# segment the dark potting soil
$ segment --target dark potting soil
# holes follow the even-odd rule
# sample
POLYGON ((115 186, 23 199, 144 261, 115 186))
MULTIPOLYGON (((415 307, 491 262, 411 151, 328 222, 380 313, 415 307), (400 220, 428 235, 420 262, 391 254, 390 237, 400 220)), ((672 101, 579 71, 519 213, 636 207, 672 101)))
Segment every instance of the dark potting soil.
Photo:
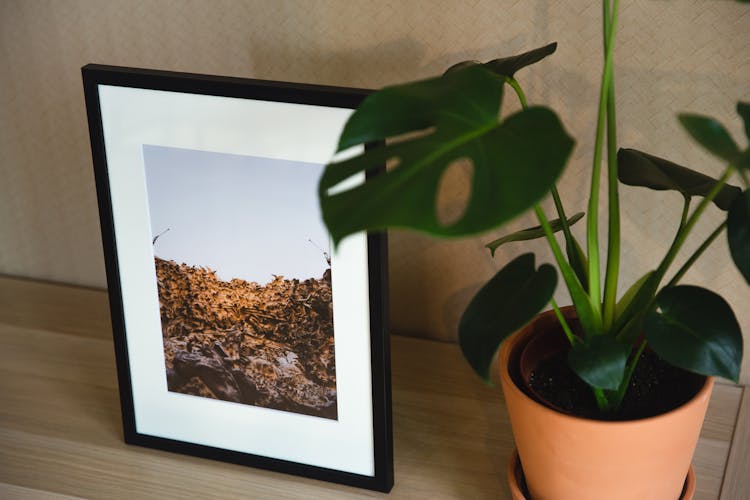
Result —
POLYGON ((704 384, 704 377, 681 369, 668 364, 654 353, 647 350, 642 353, 631 378, 630 385, 619 411, 609 414, 602 414, 598 408, 590 387, 577 376, 568 366, 565 352, 556 355, 542 362, 537 369, 532 372, 530 384, 537 394, 564 411, 580 417, 603 420, 631 420, 645 418, 665 413, 678 407, 690 400, 704 384))

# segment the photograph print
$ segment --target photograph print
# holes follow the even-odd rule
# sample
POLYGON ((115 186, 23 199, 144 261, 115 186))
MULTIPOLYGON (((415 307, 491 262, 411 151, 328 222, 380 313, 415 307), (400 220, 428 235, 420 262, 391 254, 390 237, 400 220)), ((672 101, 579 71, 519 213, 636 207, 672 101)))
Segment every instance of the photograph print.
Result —
POLYGON ((320 215, 315 187, 324 166, 312 163, 160 146, 143 145, 143 155, 162 332, 167 385, 169 392, 337 420, 336 372, 329 237, 320 215))

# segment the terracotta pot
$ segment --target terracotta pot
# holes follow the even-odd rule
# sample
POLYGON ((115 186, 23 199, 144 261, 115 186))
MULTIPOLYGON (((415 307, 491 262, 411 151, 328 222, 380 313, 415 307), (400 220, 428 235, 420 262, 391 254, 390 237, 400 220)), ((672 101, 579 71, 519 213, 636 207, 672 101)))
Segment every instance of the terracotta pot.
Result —
MULTIPOLYGON (((511 494, 513 500, 531 500, 531 497, 529 496, 520 460, 517 451, 514 450, 508 463, 507 474, 508 481, 511 494)), ((692 500, 694 496, 696 483, 696 478, 692 464, 688 471, 679 500, 692 500)))
MULTIPOLYGON (((540 332, 560 327, 552 310, 539 315, 528 325, 505 341, 500 349, 499 360, 501 382, 521 463, 530 495, 535 500, 660 500, 680 498, 713 387, 713 378, 708 378, 695 396, 683 406, 658 416, 630 421, 602 421, 581 418, 561 413, 539 403, 527 396, 510 374, 518 371, 520 353, 527 340, 540 332)), ((572 308, 563 308, 567 318, 574 315, 572 308)))

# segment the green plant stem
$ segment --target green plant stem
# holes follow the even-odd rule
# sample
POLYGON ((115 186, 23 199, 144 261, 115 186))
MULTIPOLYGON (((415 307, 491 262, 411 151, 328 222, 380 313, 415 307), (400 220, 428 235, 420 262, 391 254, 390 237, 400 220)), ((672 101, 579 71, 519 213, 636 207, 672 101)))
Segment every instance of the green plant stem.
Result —
MULTIPOLYGON (((614 330, 617 331, 616 338, 621 341, 630 342, 634 340, 633 335, 637 335, 639 326, 646 314, 653 306, 659 285, 695 222, 692 217, 688 219, 691 197, 685 196, 679 227, 667 252, 658 267, 644 284, 614 326, 614 330)), ((720 181, 696 209, 692 216, 698 216, 718 193, 728 177, 727 171, 720 181)))
POLYGON ((698 248, 683 265, 665 287, 670 287, 676 285, 686 272, 711 244, 726 227, 727 223, 726 220, 716 228, 698 248))
POLYGON ((689 196, 685 196, 684 199, 684 203, 680 222, 679 229, 681 229, 685 226, 689 212, 690 205, 692 198, 689 196))
POLYGON ((563 205, 556 187, 554 184, 550 190, 552 195, 561 225, 565 241, 565 247, 568 257, 568 261, 573 269, 577 281, 581 284, 581 287, 585 292, 588 285, 588 281, 586 277, 587 270, 580 253, 579 247, 570 229, 570 225, 567 218, 563 205))
POLYGON ((557 213, 559 218, 560 218, 561 222, 566 221, 563 225, 563 231, 566 236, 566 241, 570 235, 570 228, 567 223, 567 219, 561 199, 555 185, 552 185, 551 192, 557 213))
POLYGON ((605 54, 608 48, 608 40, 611 27, 610 12, 610 0, 602 0, 603 10, 602 20, 603 26, 602 30, 603 34, 603 47, 605 54))
MULTIPOLYGON (((567 242, 571 237, 570 228, 566 218, 564 209, 557 189, 554 183, 550 189, 559 218, 561 222, 566 241, 567 242)), ((505 77, 505 82, 513 88, 516 93, 521 105, 524 110, 528 108, 527 100, 524 92, 518 81, 511 77, 505 77)))
POLYGON ((605 412, 611 408, 610 403, 607 398, 603 390, 599 388, 591 387, 597 403, 597 405, 600 411, 605 412))
POLYGON ((563 233, 566 243, 566 250, 570 261, 573 258, 571 254, 574 250, 573 237, 570 228, 559 193, 555 185, 553 185, 550 191, 552 195, 555 206, 562 228, 563 233))
POLYGON ((688 235, 684 234, 689 212, 691 201, 691 196, 684 196, 682 201, 684 201, 679 224, 678 229, 670 246, 665 256, 660 263, 657 269, 651 279, 655 281, 653 288, 654 292, 658 289, 658 286, 672 261, 678 252, 683 240, 688 235))
POLYGON ((550 301, 557 318, 564 331, 569 342, 572 347, 575 343, 575 336, 572 331, 567 321, 560 310, 558 305, 553 297, 550 301))
MULTIPOLYGON (((577 279, 571 267, 565 259, 552 231, 550 224, 540 205, 538 204, 534 206, 537 217, 544 230, 548 241, 559 267, 563 273, 564 278, 569 289, 571 288, 570 279, 575 280, 577 279)), ((591 387, 600 411, 606 411, 611 407, 603 390, 595 387, 591 387)), ((554 303, 552 303, 559 320, 562 316, 554 303)), ((566 335, 572 335, 572 331, 566 331, 566 335)), ((560 322, 563 324, 564 319, 560 322)))
POLYGON ((526 96, 517 80, 511 77, 506 76, 504 81, 508 84, 513 88, 517 95, 519 99, 522 109, 526 109, 528 106, 526 96))
MULTIPOLYGON (((545 233, 546 238, 558 265, 562 271, 563 267, 567 267, 572 272, 568 263, 563 256, 561 249, 555 237, 549 222, 543 210, 539 204, 535 204, 534 207, 535 212, 540 223, 545 233)), ((562 272, 565 278, 566 273, 562 272)))
MULTIPOLYGON (((611 5, 614 0, 602 0, 603 10, 602 22, 603 24, 603 47, 605 54, 609 46, 609 39, 611 32, 616 28, 612 21, 612 14, 611 5)), ((614 7, 615 11, 617 8, 617 3, 614 7)))
MULTIPOLYGON (((559 218, 561 222, 566 241, 566 242, 572 237, 560 196, 555 184, 554 183, 550 189, 559 218)), ((528 103, 524 91, 517 80, 511 77, 505 77, 505 82, 513 88, 520 102, 522 109, 528 109, 528 103)))
POLYGON ((656 271, 654 277, 657 288, 677 254, 681 248, 692 229, 706 208, 713 200, 721 190, 732 173, 733 168, 730 164, 725 170, 721 177, 711 190, 701 201, 690 216, 685 221, 685 213, 690 201, 686 201, 683 213, 683 218, 684 222, 679 229, 671 246, 656 271))
POLYGON ((600 316, 598 319, 592 315, 587 294, 577 277, 572 267, 565 259, 549 222, 540 205, 536 204, 534 209, 538 219, 544 231, 545 236, 552 251, 559 269, 563 276, 566 285, 571 295, 571 298, 577 310, 584 335, 596 335, 601 333, 601 327, 600 316))
MULTIPOLYGON (((603 303, 603 328, 605 332, 610 330, 614 321, 619 273, 620 251, 620 219, 617 150, 616 108, 615 101, 614 73, 610 79, 607 95, 607 154, 608 176, 608 244, 603 303)), ((610 35, 610 31, 614 29, 609 15, 609 0, 604 0, 604 16, 605 52, 609 48, 607 44, 610 35)))
POLYGON ((598 224, 599 190, 601 171, 602 146, 607 109, 608 96, 612 77, 614 36, 617 20, 619 0, 614 0, 612 8, 611 21, 604 20, 606 41, 605 46, 605 59, 600 90, 599 105, 592 171, 591 186, 588 209, 587 228, 587 245, 589 269, 589 294, 592 308, 601 322, 601 296, 600 265, 598 242, 598 224))
POLYGON ((721 177, 711 190, 701 201, 689 217, 690 197, 685 197, 680 226, 667 253, 643 288, 649 295, 640 299, 636 297, 631 304, 638 302, 643 304, 628 320, 618 327, 617 340, 627 340, 626 332, 634 333, 633 328, 627 325, 638 325, 648 311, 652 309, 659 286, 669 268, 690 232, 706 208, 713 200, 721 190, 735 167, 728 165, 721 177))
MULTIPOLYGON (((569 260, 573 259, 572 254, 575 250, 573 237, 570 228, 559 193, 554 183, 550 189, 558 216, 561 224, 566 244, 566 250, 568 254, 569 260)), ((528 108, 528 106, 524 91, 517 80, 511 77, 505 76, 505 82, 513 88, 517 95, 523 110, 528 108)))
POLYGON ((610 401, 614 408, 618 408, 622 402, 629 386, 633 373, 642 353, 646 346, 646 340, 642 341, 630 363, 626 368, 622 381, 618 390, 614 396, 610 401))

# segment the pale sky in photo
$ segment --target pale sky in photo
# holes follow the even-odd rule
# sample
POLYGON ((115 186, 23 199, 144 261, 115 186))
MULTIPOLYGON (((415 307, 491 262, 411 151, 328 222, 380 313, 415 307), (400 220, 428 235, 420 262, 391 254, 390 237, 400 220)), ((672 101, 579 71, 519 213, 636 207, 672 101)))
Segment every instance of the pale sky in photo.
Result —
POLYGON ((169 228, 168 232, 159 237, 154 246, 155 255, 163 259, 212 268, 223 281, 238 278, 263 284, 273 279, 273 274, 299 279, 320 278, 328 266, 322 251, 308 241, 309 239, 330 254, 328 233, 323 224, 317 198, 317 183, 324 166, 310 163, 145 145, 143 150, 152 235, 156 235, 169 228))

